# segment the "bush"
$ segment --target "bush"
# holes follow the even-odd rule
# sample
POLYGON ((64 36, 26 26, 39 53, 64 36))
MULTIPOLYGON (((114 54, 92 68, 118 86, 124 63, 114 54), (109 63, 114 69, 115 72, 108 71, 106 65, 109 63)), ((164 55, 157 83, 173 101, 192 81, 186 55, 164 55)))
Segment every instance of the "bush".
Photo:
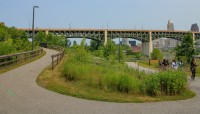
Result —
POLYGON ((117 91, 124 93, 131 93, 129 92, 135 93, 139 93, 140 90, 139 89, 140 85, 139 80, 134 77, 129 76, 125 74, 113 75, 107 74, 106 79, 106 84, 105 84, 107 88, 112 90, 117 91))
POLYGON ((151 59, 158 60, 159 60, 163 59, 164 55, 163 54, 159 49, 156 48, 152 50, 154 51, 151 53, 151 59))
POLYGON ((145 80, 145 85, 147 94, 152 96, 161 95, 176 95, 180 94, 186 90, 187 80, 186 74, 180 71, 166 71, 164 72, 160 72, 157 74, 152 75, 145 80))

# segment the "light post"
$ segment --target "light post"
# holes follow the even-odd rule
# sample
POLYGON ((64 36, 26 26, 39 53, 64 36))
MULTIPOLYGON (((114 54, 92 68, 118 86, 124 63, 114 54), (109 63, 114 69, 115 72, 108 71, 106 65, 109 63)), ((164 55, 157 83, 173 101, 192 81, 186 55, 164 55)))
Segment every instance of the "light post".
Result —
POLYGON ((119 41, 118 52, 118 60, 120 64, 120 39, 119 37, 119 41))
POLYGON ((32 51, 34 48, 34 33, 35 35, 34 26, 34 18, 35 8, 39 8, 39 6, 33 6, 33 15, 32 28, 32 51))

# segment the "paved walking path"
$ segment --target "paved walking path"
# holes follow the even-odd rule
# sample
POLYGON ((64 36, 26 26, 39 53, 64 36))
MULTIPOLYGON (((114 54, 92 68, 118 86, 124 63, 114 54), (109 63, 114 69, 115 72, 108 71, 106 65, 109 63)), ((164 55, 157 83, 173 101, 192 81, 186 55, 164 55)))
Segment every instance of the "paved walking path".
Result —
POLYGON ((134 62, 126 62, 126 64, 130 67, 135 68, 141 71, 143 71, 147 73, 154 73, 158 71, 151 69, 139 66, 139 64, 134 62))
POLYGON ((46 49, 47 53, 44 57, 36 61, 26 65, 17 68, 0 75, 0 114, 200 114, 200 80, 199 78, 194 81, 189 81, 190 88, 196 92, 197 96, 193 98, 188 100, 176 101, 158 102, 150 103, 114 103, 97 101, 87 100, 72 97, 63 95, 49 91, 38 86, 35 81, 40 72, 50 64, 51 60, 50 56, 57 52, 50 50, 46 49))

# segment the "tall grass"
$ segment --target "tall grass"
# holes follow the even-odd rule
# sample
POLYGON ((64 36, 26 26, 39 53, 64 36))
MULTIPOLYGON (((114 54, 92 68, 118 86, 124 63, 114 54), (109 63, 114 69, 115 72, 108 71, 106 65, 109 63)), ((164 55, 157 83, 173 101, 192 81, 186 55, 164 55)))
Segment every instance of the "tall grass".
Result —
POLYGON ((185 73, 181 71, 177 71, 169 70, 170 71, 159 72, 161 73, 150 75, 152 76, 147 77, 145 81, 147 95, 148 94, 152 96, 159 95, 176 95, 180 94, 185 91, 187 87, 186 88, 187 82, 187 77, 185 73))
POLYGON ((83 51, 76 51, 71 52, 68 51, 69 56, 67 60, 64 64, 63 71, 63 76, 69 81, 73 81, 81 83, 90 87, 92 87, 110 91, 116 91, 129 94, 147 94, 151 96, 164 95, 176 95, 180 94, 186 90, 187 80, 186 76, 183 72, 179 71, 168 71, 149 75, 134 69, 128 68, 128 66, 124 64, 120 64, 116 62, 114 63, 111 61, 99 58, 93 57, 89 54, 83 54, 83 51))

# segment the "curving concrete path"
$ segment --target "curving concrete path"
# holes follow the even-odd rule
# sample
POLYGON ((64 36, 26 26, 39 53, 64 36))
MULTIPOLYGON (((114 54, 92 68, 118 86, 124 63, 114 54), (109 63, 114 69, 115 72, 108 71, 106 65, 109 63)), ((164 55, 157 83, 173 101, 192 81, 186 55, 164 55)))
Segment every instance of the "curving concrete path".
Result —
POLYGON ((189 81, 189 87, 197 93, 196 97, 188 100, 176 101, 159 102, 149 103, 115 103, 96 101, 86 100, 72 97, 63 95, 46 90, 38 86, 35 81, 40 72, 50 64, 51 60, 50 56, 57 52, 50 50, 46 49, 47 53, 44 57, 36 61, 26 65, 20 67, 0 75, 0 114, 190 114, 188 113, 195 114, 200 114, 200 79, 198 78, 194 81, 189 81))
POLYGON ((139 70, 139 71, 143 71, 147 73, 153 73, 158 72, 158 71, 151 69, 139 66, 139 64, 134 62, 126 62, 126 63, 128 66, 129 67, 135 68, 139 70))

